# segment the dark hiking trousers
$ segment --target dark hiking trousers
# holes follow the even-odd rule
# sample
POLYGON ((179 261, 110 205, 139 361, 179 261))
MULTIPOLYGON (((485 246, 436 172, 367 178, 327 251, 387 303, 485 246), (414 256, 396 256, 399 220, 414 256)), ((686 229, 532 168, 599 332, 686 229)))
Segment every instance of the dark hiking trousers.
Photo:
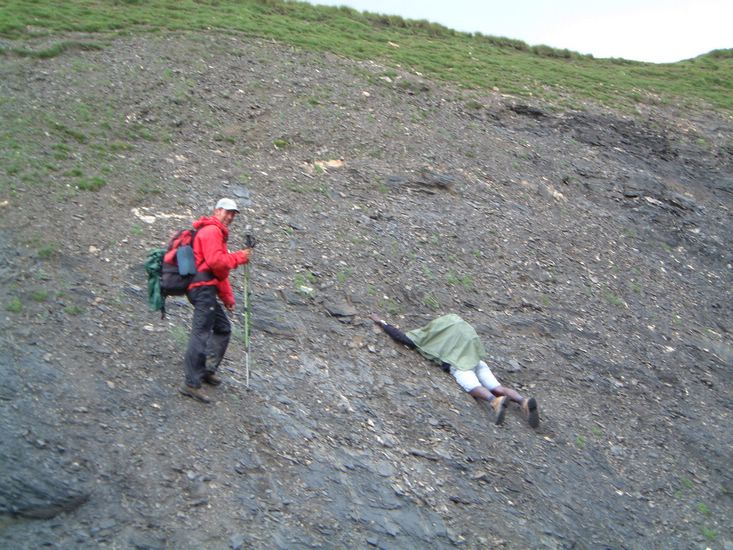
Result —
POLYGON ((224 356, 230 339, 231 329, 231 324, 222 306, 217 300, 217 290, 215 286, 199 286, 187 292, 187 298, 194 308, 191 332, 187 349, 184 360, 186 384, 192 387, 199 388, 204 374, 216 372, 224 356))

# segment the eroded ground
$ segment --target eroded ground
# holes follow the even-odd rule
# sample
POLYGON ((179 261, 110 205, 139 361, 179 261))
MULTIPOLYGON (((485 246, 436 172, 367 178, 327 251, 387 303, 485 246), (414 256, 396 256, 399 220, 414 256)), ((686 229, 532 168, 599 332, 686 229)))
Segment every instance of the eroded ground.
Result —
MULTIPOLYGON (((0 391, 5 518, 0 537, 8 548, 424 548, 731 548, 731 397, 733 123, 707 111, 646 105, 630 116, 584 106, 571 111, 452 88, 382 67, 225 35, 165 35, 122 38, 80 37, 104 46, 45 60, 0 58, 0 86, 4 173, 0 175, 1 368, 5 380, 0 391), (246 231, 259 238, 252 273, 255 328, 250 386, 246 388, 240 317, 213 407, 199 404, 176 393, 191 311, 186 301, 172 300, 166 321, 147 311, 144 255, 226 194, 247 206, 233 228, 231 248, 240 247, 246 231), (484 340, 499 380, 539 399, 543 424, 534 433, 513 408, 500 428, 444 372, 392 342, 365 317, 373 311, 408 329, 451 311, 472 322, 484 340)), ((241 297, 242 274, 233 279, 241 297)))

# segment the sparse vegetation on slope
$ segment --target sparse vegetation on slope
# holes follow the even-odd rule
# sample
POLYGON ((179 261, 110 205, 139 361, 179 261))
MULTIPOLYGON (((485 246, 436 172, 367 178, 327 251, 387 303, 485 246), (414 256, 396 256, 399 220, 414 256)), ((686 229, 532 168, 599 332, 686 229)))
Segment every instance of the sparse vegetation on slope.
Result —
MULTIPOLYGON (((580 106, 583 101, 590 100, 609 106, 630 108, 636 103, 679 104, 733 111, 733 50, 719 50, 691 60, 670 64, 653 64, 614 59, 602 59, 545 46, 530 46, 519 40, 457 32, 434 23, 404 19, 400 17, 360 12, 344 7, 313 6, 307 3, 276 0, 256 0, 234 1, 159 0, 151 2, 99 0, 16 2, 0 7, 0 35, 17 39, 75 32, 99 32, 119 34, 129 32, 155 32, 161 30, 218 30, 244 32, 248 35, 273 39, 316 51, 327 51, 350 58, 378 60, 469 88, 495 89, 503 93, 531 97, 565 106, 580 106)), ((82 43, 63 40, 33 52, 28 48, 3 48, 6 53, 46 56, 57 54, 70 47, 84 47, 82 43)))
MULTIPOLYGON (((733 240, 733 123, 727 113, 640 103, 634 117, 586 101, 582 111, 429 78, 384 57, 359 61, 274 40, 258 31, 221 32, 239 13, 232 2, 184 3, 177 19, 172 3, 58 2, 58 19, 26 18, 0 44, 0 232, 0 548, 137 548, 195 550, 202 548, 498 548, 728 548, 733 542, 730 455, 733 275, 730 245, 733 240), (192 308, 184 299, 170 299, 166 320, 147 309, 145 255, 224 196, 236 196, 242 211, 229 236, 234 250, 251 231, 258 241, 249 282, 253 305, 250 385, 246 385, 243 320, 238 312, 214 405, 204 406, 178 394, 192 308), (442 370, 391 342, 366 316, 373 311, 409 329, 443 313, 458 313, 477 327, 497 377, 540 401, 541 427, 531 430, 514 405, 501 428, 442 370), (114 11, 136 20, 92 32, 92 20, 114 11), (162 14, 186 30, 157 33, 162 14), (216 9, 230 16, 211 25, 216 9)), ((298 27, 305 21, 272 11, 260 24, 298 27)), ((388 18, 387 23, 424 37, 444 31, 388 18)), ((237 270, 232 280, 240 306, 245 284, 237 270)), ((24 12, 48 10, 49 2, 23 2, 24 12)), ((298 10, 303 6, 271 2, 257 9, 298 10)), ((502 45, 531 55, 521 44, 502 45)))

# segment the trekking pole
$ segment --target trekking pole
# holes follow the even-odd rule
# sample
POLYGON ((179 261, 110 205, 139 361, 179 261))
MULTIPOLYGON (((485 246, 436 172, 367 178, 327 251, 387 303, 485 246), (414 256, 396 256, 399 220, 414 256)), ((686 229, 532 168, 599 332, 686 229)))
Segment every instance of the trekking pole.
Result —
POLYGON ((249 291, 250 265, 248 262, 244 267, 244 319, 244 336, 243 334, 245 353, 245 383, 247 388, 249 388, 249 357, 250 335, 251 311, 251 304, 249 291))

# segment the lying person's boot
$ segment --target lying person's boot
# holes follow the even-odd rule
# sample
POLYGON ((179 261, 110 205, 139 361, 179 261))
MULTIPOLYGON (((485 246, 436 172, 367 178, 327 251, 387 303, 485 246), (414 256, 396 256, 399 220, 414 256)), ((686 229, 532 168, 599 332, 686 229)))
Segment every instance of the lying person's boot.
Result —
POLYGON ((202 388, 196 388, 188 385, 184 383, 179 389, 179 392, 184 395, 192 398, 204 403, 210 403, 211 401, 202 388))
POLYGON ((501 397, 496 397, 490 401, 490 405, 493 410, 495 419, 495 424, 500 426, 503 422, 505 417, 506 411, 508 404, 508 400, 506 396, 499 396, 501 397))
POLYGON ((202 379, 204 383, 214 386, 218 386, 222 383, 222 379, 214 372, 210 372, 205 374, 202 379))
POLYGON ((529 424, 532 428, 536 428, 540 425, 538 405, 535 398, 525 398, 521 405, 521 409, 527 420, 529 424))

